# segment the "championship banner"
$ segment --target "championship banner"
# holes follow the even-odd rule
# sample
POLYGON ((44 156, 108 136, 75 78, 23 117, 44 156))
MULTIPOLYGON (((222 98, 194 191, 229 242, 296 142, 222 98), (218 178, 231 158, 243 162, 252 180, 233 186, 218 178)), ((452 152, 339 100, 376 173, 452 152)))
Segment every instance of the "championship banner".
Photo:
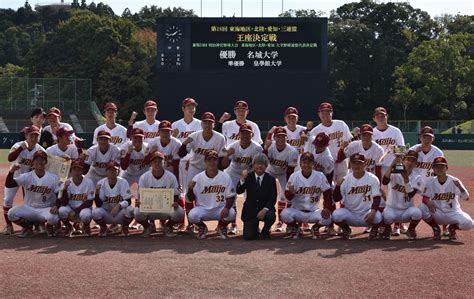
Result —
POLYGON ((140 212, 149 213, 172 213, 173 209, 172 205, 174 201, 174 189, 165 189, 155 188, 157 189, 149 188, 140 189, 140 212))
POLYGON ((69 175, 72 160, 71 162, 70 158, 69 160, 59 157, 50 155, 48 155, 48 161, 46 166, 46 170, 58 176, 60 181, 64 183, 67 179, 69 175))

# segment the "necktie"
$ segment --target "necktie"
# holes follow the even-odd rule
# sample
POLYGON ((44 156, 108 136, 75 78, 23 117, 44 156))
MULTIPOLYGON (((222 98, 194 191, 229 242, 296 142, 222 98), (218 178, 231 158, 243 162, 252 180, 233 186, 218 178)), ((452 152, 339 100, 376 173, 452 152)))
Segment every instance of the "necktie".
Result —
POLYGON ((257 184, 259 188, 261 185, 261 180, 259 175, 257 178, 257 184))

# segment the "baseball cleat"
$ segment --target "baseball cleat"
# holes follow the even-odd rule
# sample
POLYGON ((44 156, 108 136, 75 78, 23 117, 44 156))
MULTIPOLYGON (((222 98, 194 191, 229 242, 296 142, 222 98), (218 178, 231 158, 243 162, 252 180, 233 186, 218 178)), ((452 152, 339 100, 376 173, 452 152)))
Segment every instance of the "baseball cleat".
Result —
POLYGON ((129 235, 129 230, 128 225, 121 225, 121 236, 126 237, 130 236, 129 235))
POLYGON ((338 233, 335 229, 334 227, 330 226, 327 228, 327 232, 329 236, 337 236, 338 234, 338 233))
POLYGON ((280 220, 276 225, 276 227, 274 231, 277 232, 283 232, 283 224, 280 220))
POLYGON ((45 224, 43 223, 39 223, 39 225, 37 227, 37 231, 41 234, 43 234, 47 232, 46 229, 45 224))
POLYGON ((46 227, 46 231, 47 237, 55 237, 56 235, 56 233, 53 226, 51 225, 47 225, 46 227))
POLYGON ((403 235, 404 234, 408 233, 408 227, 404 224, 402 223, 400 226, 400 231, 403 235))
POLYGON ((448 229, 449 236, 449 240, 455 240, 459 239, 457 237, 456 230, 452 228, 451 229, 451 224, 448 229))
POLYGON ((311 233, 312 237, 313 240, 320 239, 321 237, 319 230, 319 226, 313 225, 311 229, 311 233))
POLYGON ((308 223, 302 223, 301 228, 305 231, 309 231, 307 232, 311 231, 311 229, 308 223))
POLYGON ((399 226, 395 226, 392 233, 391 232, 392 236, 400 236, 401 233, 400 228, 399 226))
POLYGON ((217 232, 220 238, 222 239, 226 239, 230 238, 228 236, 227 227, 223 226, 223 227, 218 226, 217 228, 217 232))
POLYGON ((375 240, 377 237, 378 233, 378 229, 374 228, 372 228, 369 234, 368 239, 369 240, 375 240))
POLYGON ((151 235, 150 230, 150 229, 151 228, 148 227, 144 228, 142 233, 141 236, 146 238, 150 236, 151 235))
POLYGON ((238 230, 237 225, 236 223, 232 223, 230 228, 228 232, 229 235, 234 235, 238 234, 238 230))
POLYGON ((435 226, 437 227, 432 227, 433 231, 433 239, 436 240, 441 240, 441 228, 440 230, 439 226, 435 226))
POLYGON ((19 235, 17 236, 20 238, 25 238, 29 237, 33 235, 33 232, 31 228, 23 228, 19 235))
POLYGON ((416 231, 413 227, 412 229, 409 228, 406 233, 410 241, 411 240, 416 240, 417 236, 416 231))
POLYGON ((82 231, 83 229, 83 235, 87 237, 91 236, 91 229, 89 224, 83 224, 82 231))
POLYGON ((13 225, 8 225, 3 229, 2 234, 5 235, 12 235, 14 234, 14 230, 13 225))
POLYGON ((383 233, 382 235, 381 233, 382 238, 386 240, 390 240, 392 235, 393 235, 391 228, 392 227, 385 227, 385 229, 383 233))
POLYGON ((98 236, 101 237, 106 237, 108 233, 108 230, 106 225, 102 226, 100 226, 100 230, 98 236))
POLYGON ((180 224, 176 224, 174 227, 175 230, 179 232, 184 231, 185 231, 186 228, 184 223, 178 223, 180 224))
POLYGON ((188 226, 186 228, 185 232, 188 234, 194 234, 195 228, 193 224, 188 224, 188 226))
POLYGON ((165 235, 167 237, 175 237, 176 235, 177 234, 173 232, 173 226, 170 226, 166 224, 164 227, 165 235))
POLYGON ((199 229, 197 237, 199 239, 206 239, 207 237, 207 235, 208 229, 206 225, 203 225, 199 227, 199 229))
POLYGON ((448 237, 450 236, 450 232, 447 226, 443 225, 442 232, 442 236, 448 237))
POLYGON ((347 240, 351 239, 351 234, 352 232, 349 226, 345 227, 342 227, 342 238, 347 240))
POLYGON ((121 229, 119 225, 117 224, 113 224, 109 226, 107 230, 107 234, 112 234, 121 232, 121 229))

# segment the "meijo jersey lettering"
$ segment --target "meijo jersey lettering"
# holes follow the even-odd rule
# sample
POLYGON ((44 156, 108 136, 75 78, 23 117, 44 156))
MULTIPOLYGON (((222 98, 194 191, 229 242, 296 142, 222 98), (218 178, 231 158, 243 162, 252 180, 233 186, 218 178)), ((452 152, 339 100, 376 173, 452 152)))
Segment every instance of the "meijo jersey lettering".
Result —
POLYGON ((348 157, 352 156, 354 154, 360 154, 364 155, 365 159, 365 170, 372 173, 375 173, 375 166, 380 165, 380 159, 384 153, 384 149, 372 140, 371 145, 368 149, 364 149, 361 139, 350 143, 344 150, 345 156, 348 157))
MULTIPOLYGON (((32 170, 33 162, 33 158, 34 154, 38 151, 46 151, 38 144, 36 144, 33 148, 32 150, 24 149, 21 151, 14 163, 19 165, 20 167, 18 173, 22 174, 30 172, 32 170)), ((14 144, 11 149, 10 152, 14 151, 20 147, 23 143, 23 141, 14 144)))
POLYGON ((291 207, 299 210, 314 211, 319 209, 319 203, 322 193, 330 189, 331 188, 326 178, 323 173, 313 170, 308 178, 303 175, 302 171, 298 171, 292 174, 289 179, 285 190, 289 190, 289 184, 292 184, 294 189, 294 196, 291 202, 291 207))
POLYGON ((116 124, 116 125, 113 129, 108 128, 106 124, 103 124, 95 129, 94 134, 93 144, 97 144, 97 134, 102 130, 104 130, 110 133, 111 135, 110 143, 115 144, 113 145, 119 146, 126 142, 127 142, 128 138, 127 137, 127 129, 121 125, 120 124, 116 124))
POLYGON ((329 143, 328 147, 333 157, 337 157, 337 153, 340 147, 344 141, 349 142, 352 138, 349 128, 345 122, 340 120, 332 120, 332 124, 328 127, 320 124, 313 129, 310 134, 311 136, 310 142, 312 142, 317 134, 322 132, 326 133, 329 137, 329 143))
MULTIPOLYGON (((388 185, 388 189, 387 206, 395 209, 399 209, 403 210, 408 208, 414 206, 414 197, 410 198, 407 193, 404 180, 401 174, 395 174, 391 173, 390 182, 388 185)), ((417 173, 413 172, 409 175, 409 181, 410 185, 420 193, 423 191, 423 183, 421 177, 417 173)))
POLYGON ((68 145, 65 151, 61 150, 58 145, 59 144, 56 144, 46 149, 46 153, 49 155, 60 157, 64 157, 66 155, 72 159, 73 160, 78 159, 79 156, 77 148, 75 145, 71 144, 68 145))
POLYGON ((192 133, 202 130, 201 123, 201 121, 195 118, 189 123, 185 122, 184 118, 181 119, 172 123, 172 129, 174 130, 178 129, 178 134, 176 137, 181 143, 185 141, 192 133))
POLYGON ((281 175, 286 173, 288 167, 296 167, 298 159, 298 152, 294 148, 287 144, 285 144, 284 150, 280 151, 278 150, 275 142, 273 142, 268 149, 268 153, 267 155, 270 163, 267 169, 267 172, 274 176, 277 175, 281 175))
MULTIPOLYGON (((437 147, 433 145, 431 145, 430 151, 426 153, 422 151, 418 151, 418 158, 417 163, 414 169, 415 172, 419 174, 424 182, 426 182, 428 178, 434 176, 432 168, 432 164, 433 160, 437 157, 444 156, 443 152, 437 147)), ((409 149, 417 151, 417 148, 422 146, 419 143, 418 145, 413 146, 409 149)))
POLYGON ((24 203, 28 206, 35 208, 41 208, 52 207, 55 203, 57 198, 57 194, 60 186, 59 179, 56 175, 47 171, 45 173, 42 177, 38 177, 34 171, 30 171, 30 172, 22 174, 15 179, 18 185, 23 187, 25 192, 24 199, 24 203))
POLYGON ((262 152, 262 147, 256 142, 252 140, 249 146, 245 149, 241 147, 240 141, 235 141, 234 143, 230 144, 227 150, 232 149, 234 150, 234 153, 229 157, 231 161, 229 167, 225 169, 226 173, 233 177, 240 177, 243 170, 248 170, 249 172, 252 168, 252 162, 254 157, 258 154, 262 152))
POLYGON ((144 141, 148 143, 153 139, 159 136, 159 127, 160 121, 156 120, 151 124, 148 123, 146 119, 144 120, 135 122, 133 125, 133 128, 139 128, 143 129, 145 133, 144 140, 144 141))
POLYGON ((188 144, 188 149, 191 149, 193 153, 190 164, 199 169, 205 169, 205 161, 204 163, 205 154, 210 150, 214 150, 218 152, 219 157, 223 157, 224 153, 225 139, 223 135, 215 131, 213 131, 212 137, 208 141, 204 140, 203 131, 199 131, 190 135, 193 141, 188 144))
POLYGON ((355 178, 352 173, 350 173, 344 177, 344 181, 341 185, 341 194, 342 194, 345 207, 349 210, 356 213, 361 214, 368 212, 371 208, 373 202, 373 198, 377 196, 381 196, 380 190, 380 186, 378 178, 373 174, 366 171, 364 175, 359 179, 355 178))
POLYGON ((174 196, 180 195, 179 185, 175 176, 172 172, 165 170, 163 174, 160 178, 157 178, 153 175, 151 170, 145 173, 140 177, 138 185, 138 198, 140 198, 140 189, 143 188, 169 189, 174 189, 174 196))
POLYGON ((305 146, 305 152, 309 152, 313 154, 314 156, 314 169, 317 171, 323 172, 326 176, 327 175, 333 172, 334 170, 335 161, 328 148, 326 148, 320 153, 316 153, 316 148, 311 142, 307 142, 305 146))
POLYGON ((72 179, 70 179, 71 182, 68 187, 66 191, 69 199, 68 204, 72 209, 78 208, 84 202, 88 200, 93 200, 95 197, 95 186, 92 181, 92 180, 82 175, 82 180, 79 185, 76 185, 72 179))
POLYGON ((448 175, 447 180, 443 184, 439 183, 439 182, 437 177, 430 177, 426 182, 425 188, 423 192, 423 196, 430 198, 436 208, 446 213, 461 210, 460 206, 459 199, 464 199, 469 197, 467 190, 463 185, 461 181, 454 176, 448 175), (459 183, 466 192, 462 193, 460 189, 454 184, 454 181, 458 181, 459 183))
POLYGON ((158 137, 150 142, 148 146, 150 150, 155 144, 156 146, 158 151, 164 154, 165 158, 165 168, 170 171, 173 172, 172 160, 179 160, 180 158, 178 154, 179 148, 181 147, 182 143, 176 138, 172 137, 171 136, 170 141, 167 145, 163 145, 160 138, 158 137))
MULTIPOLYGON (((132 150, 130 157, 130 163, 128 167, 124 172, 132 176, 139 176, 143 174, 149 167, 144 164, 144 160, 149 147, 147 143, 143 143, 140 151, 132 150)), ((127 141, 126 143, 121 146, 121 156, 123 157, 127 154, 129 146, 133 145, 131 141, 127 141)))
MULTIPOLYGON (((236 141, 240 140, 240 133, 239 135, 240 126, 235 119, 230 121, 227 121, 223 123, 222 128, 222 133, 225 137, 226 141, 226 147, 230 145, 232 143, 236 141)), ((258 143, 258 144, 262 144, 262 142, 260 130, 257 124, 251 121, 247 120, 244 122, 252 127, 253 133, 252 140, 258 143)))
POLYGON ((110 144, 108 150, 104 153, 101 152, 98 145, 94 145, 87 150, 87 158, 85 161, 85 163, 89 164, 91 167, 90 171, 94 172, 96 175, 105 177, 106 173, 106 169, 105 168, 108 162, 113 161, 120 162, 120 149, 114 145, 110 144))
MULTIPOLYGON (((388 125, 387 129, 382 131, 375 127, 373 130, 373 138, 377 144, 383 148, 384 152, 389 150, 395 146, 405 146, 404 138, 402 132, 398 128, 391 125, 388 125)), ((390 166, 392 162, 395 157, 393 153, 391 153, 386 155, 382 161, 382 166, 390 166)))
POLYGON ((193 189, 193 193, 195 194, 196 198, 196 204, 207 209, 211 209, 224 206, 226 202, 226 198, 235 197, 235 190, 232 186, 232 183, 229 175, 219 170, 217 175, 212 178, 208 177, 205 171, 198 174, 192 179, 196 184, 193 189))
POLYGON ((302 154, 304 150, 305 144, 305 142, 301 139, 301 135, 303 134, 306 129, 306 128, 300 125, 296 125, 296 127, 294 131, 290 130, 287 125, 284 127, 287 133, 287 143, 291 146, 296 150, 297 150, 299 154, 302 154))
POLYGON ((117 177, 117 181, 115 185, 111 187, 107 178, 101 179, 97 184, 101 186, 99 194, 99 198, 103 201, 102 208, 109 211, 122 201, 127 200, 131 198, 131 192, 130 187, 127 181, 121 177, 117 177))

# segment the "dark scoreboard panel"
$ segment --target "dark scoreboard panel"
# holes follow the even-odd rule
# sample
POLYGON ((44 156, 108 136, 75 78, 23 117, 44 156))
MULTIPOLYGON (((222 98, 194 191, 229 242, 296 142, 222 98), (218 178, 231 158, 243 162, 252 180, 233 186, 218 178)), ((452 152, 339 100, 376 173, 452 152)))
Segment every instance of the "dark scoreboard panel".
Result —
POLYGON ((157 23, 157 71, 156 94, 161 106, 165 105, 166 110, 174 109, 179 117, 179 102, 184 97, 193 97, 201 104, 199 108, 207 107, 218 114, 224 111, 231 111, 235 100, 246 99, 251 107, 251 119, 272 120, 280 119, 285 107, 293 105, 302 110, 302 116, 307 118, 314 117, 314 108, 310 114, 306 108, 312 108, 327 97, 327 18, 158 18, 157 23))

